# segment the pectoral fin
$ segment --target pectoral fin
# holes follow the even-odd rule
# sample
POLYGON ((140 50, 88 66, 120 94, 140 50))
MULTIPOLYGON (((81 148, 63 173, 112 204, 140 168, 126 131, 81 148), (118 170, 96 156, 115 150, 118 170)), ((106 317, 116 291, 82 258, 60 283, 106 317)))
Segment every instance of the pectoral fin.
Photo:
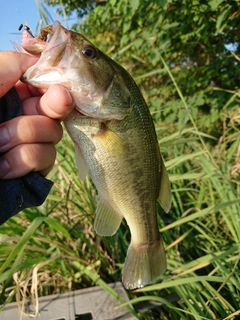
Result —
POLYGON ((158 201, 161 206, 166 213, 170 210, 171 204, 171 199, 172 197, 171 192, 171 188, 169 179, 167 171, 163 162, 162 160, 161 170, 160 185, 160 189, 158 199, 158 201))
POLYGON ((93 139, 98 139, 102 146, 110 156, 115 156, 119 158, 123 156, 126 152, 128 149, 127 143, 116 133, 110 129, 103 123, 101 123, 101 126, 97 134, 93 135, 93 139))
POLYGON ((79 174, 81 181, 84 181, 87 175, 88 175, 89 169, 84 159, 80 148, 77 144, 78 143, 74 143, 75 150, 76 162, 78 168, 79 174))
POLYGON ((97 233, 102 236, 110 236, 116 233, 120 225, 122 220, 122 216, 118 213, 103 200, 100 197, 96 211, 96 216, 94 224, 94 228, 97 233))

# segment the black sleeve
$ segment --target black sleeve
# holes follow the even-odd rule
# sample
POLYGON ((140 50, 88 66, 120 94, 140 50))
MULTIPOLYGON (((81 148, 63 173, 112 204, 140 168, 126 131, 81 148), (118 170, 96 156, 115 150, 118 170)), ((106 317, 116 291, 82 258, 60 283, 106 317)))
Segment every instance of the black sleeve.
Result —
MULTIPOLYGON (((0 225, 7 221, 11 217, 26 208, 37 206, 41 205, 45 200, 50 190, 53 185, 52 181, 45 178, 38 172, 31 172, 23 177, 9 180, 0 180, 0 225)), ((8 93, 0 99, 0 123, 4 122, 18 116, 22 115, 22 107, 21 102, 14 87, 8 91, 8 93)))

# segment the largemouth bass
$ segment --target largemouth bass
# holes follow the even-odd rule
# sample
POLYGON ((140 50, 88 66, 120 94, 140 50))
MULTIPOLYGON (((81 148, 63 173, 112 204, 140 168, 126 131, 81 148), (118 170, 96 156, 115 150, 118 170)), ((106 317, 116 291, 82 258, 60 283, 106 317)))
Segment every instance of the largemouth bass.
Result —
POLYGON ((23 37, 22 47, 31 54, 41 53, 40 59, 34 66, 30 67, 22 77, 22 81, 37 87, 46 88, 53 84, 62 84, 70 90, 76 102, 76 106, 74 110, 64 121, 67 131, 74 142, 76 154, 76 160, 80 176, 83 181, 89 172, 98 191, 98 200, 94 227, 97 233, 102 236, 110 236, 116 233, 124 217, 127 221, 131 234, 131 241, 124 266, 122 280, 126 289, 133 289, 142 287, 155 281, 166 269, 166 258, 162 239, 157 222, 157 200, 166 213, 170 210, 171 202, 171 194, 169 178, 160 154, 155 128, 147 106, 137 85, 127 71, 97 48, 81 34, 66 29, 56 20, 54 24, 42 29, 40 37, 32 39, 28 36, 23 37), (46 42, 48 33, 51 37, 46 42))

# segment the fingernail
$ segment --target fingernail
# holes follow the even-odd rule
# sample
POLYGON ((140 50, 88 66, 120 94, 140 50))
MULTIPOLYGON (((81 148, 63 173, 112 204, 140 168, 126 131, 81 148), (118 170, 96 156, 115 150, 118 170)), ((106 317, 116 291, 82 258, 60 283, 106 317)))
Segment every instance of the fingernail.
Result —
POLYGON ((67 94, 69 101, 69 102, 70 107, 73 103, 73 98, 71 94, 68 89, 67 89, 63 86, 61 86, 62 90, 66 93, 64 94, 67 94))
POLYGON ((0 178, 2 178, 10 172, 11 168, 7 160, 5 159, 0 159, 0 178))
POLYGON ((0 147, 3 146, 8 143, 10 139, 9 138, 9 134, 8 130, 4 127, 1 127, 0 130, 0 147))

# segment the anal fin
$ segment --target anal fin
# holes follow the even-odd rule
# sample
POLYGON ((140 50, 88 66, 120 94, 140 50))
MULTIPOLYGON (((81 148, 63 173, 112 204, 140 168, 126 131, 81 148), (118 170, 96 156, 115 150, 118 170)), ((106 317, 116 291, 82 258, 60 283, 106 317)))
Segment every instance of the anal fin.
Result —
POLYGON ((110 236, 116 233, 120 225, 122 220, 122 216, 118 213, 111 207, 102 199, 100 197, 96 211, 96 216, 94 224, 94 228, 97 233, 102 236, 110 236))

